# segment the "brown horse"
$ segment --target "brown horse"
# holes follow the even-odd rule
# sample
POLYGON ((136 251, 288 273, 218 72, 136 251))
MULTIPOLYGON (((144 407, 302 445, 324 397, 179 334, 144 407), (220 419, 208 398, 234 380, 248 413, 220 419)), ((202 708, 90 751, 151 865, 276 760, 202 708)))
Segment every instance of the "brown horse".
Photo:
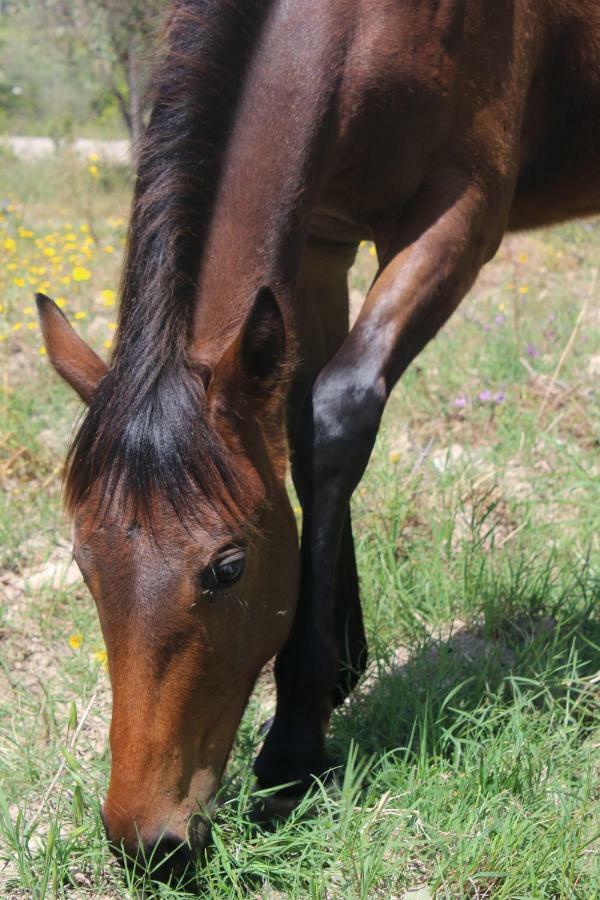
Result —
POLYGON ((164 55, 155 79, 153 113, 141 147, 123 282, 119 329, 109 368, 79 338, 50 299, 37 298, 47 350, 54 367, 90 407, 69 453, 65 496, 75 522, 75 555, 96 602, 106 643, 114 698, 111 732, 112 772, 103 814, 108 836, 134 854, 141 844, 162 853, 183 843, 183 857, 204 843, 208 827, 200 813, 218 786, 245 705, 261 666, 276 652, 277 712, 255 767, 260 785, 290 784, 295 796, 328 767, 323 741, 331 711, 352 690, 367 660, 348 502, 370 457, 386 399, 400 375, 456 308, 507 229, 535 226, 600 210, 600 3, 591 0, 175 0, 168 22, 164 55), (374 240, 380 268, 356 322, 348 334, 348 270, 361 239, 374 240), (300 548, 285 486, 288 446, 304 516, 300 548))

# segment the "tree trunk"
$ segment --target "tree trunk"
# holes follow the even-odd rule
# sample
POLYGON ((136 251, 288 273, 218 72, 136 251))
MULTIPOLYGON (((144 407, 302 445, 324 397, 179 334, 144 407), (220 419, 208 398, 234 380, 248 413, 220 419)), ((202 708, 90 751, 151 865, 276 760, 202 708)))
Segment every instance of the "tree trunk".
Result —
POLYGON ((111 90, 117 101, 120 113, 129 133, 131 141, 132 139, 132 124, 130 110, 126 97, 123 94, 113 82, 111 82, 111 90))
POLYGON ((142 89, 140 82, 140 74, 138 56, 134 37, 129 43, 126 68, 129 97, 130 132, 131 136, 133 155, 135 160, 140 140, 144 130, 142 89))

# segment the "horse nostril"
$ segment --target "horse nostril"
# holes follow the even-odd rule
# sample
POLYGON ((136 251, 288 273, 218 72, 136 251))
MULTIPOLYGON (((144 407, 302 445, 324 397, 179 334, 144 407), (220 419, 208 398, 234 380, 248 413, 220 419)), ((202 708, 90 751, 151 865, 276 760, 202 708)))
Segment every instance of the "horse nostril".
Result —
POLYGON ((196 855, 187 843, 174 835, 166 834, 152 844, 144 842, 144 848, 143 857, 146 865, 153 878, 164 879, 174 872, 181 876, 193 862, 196 855))

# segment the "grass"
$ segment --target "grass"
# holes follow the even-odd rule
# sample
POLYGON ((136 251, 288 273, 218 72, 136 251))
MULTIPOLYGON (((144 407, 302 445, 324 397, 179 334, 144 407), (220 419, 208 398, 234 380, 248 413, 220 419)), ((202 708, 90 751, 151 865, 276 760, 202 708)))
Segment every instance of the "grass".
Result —
MULTIPOLYGON (((598 260, 599 220, 508 238, 448 327, 411 367, 390 402, 371 464, 353 502, 359 563, 371 654, 370 671, 358 691, 334 717, 328 745, 337 773, 331 784, 317 785, 289 820, 270 830, 254 826, 251 765, 260 743, 260 726, 272 712, 273 694, 269 671, 261 679, 242 722, 220 796, 210 852, 191 883, 152 888, 159 897, 363 898, 398 897, 590 898, 600 896, 600 481, 598 477, 600 332, 597 306, 588 301, 598 260)), ((8 897, 122 897, 149 890, 149 881, 116 864, 107 850, 98 813, 110 770, 107 743, 110 695, 95 607, 82 584, 69 576, 69 528, 60 511, 59 467, 78 406, 41 354, 31 295, 38 288, 64 298, 64 310, 100 352, 107 353, 128 203, 128 180, 122 172, 101 169, 98 178, 68 159, 27 166, 3 158, 6 192, 0 228, 3 377, 1 399, 1 528, 0 819, 0 895, 8 897), (72 278, 78 267, 90 273, 82 282, 72 278)), ((365 245, 352 278, 355 300, 371 278, 374 261, 365 245)))

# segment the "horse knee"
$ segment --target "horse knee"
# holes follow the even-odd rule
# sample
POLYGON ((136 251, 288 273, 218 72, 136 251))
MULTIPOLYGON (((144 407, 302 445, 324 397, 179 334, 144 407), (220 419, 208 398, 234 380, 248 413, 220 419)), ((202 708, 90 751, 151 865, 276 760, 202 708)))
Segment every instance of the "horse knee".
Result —
POLYGON ((367 382, 363 383, 355 377, 347 378, 347 371, 328 373, 326 369, 313 388, 309 413, 311 418, 311 454, 312 470, 316 483, 336 484, 345 492, 352 491, 362 476, 374 444, 385 402, 385 395, 375 386, 367 382))

